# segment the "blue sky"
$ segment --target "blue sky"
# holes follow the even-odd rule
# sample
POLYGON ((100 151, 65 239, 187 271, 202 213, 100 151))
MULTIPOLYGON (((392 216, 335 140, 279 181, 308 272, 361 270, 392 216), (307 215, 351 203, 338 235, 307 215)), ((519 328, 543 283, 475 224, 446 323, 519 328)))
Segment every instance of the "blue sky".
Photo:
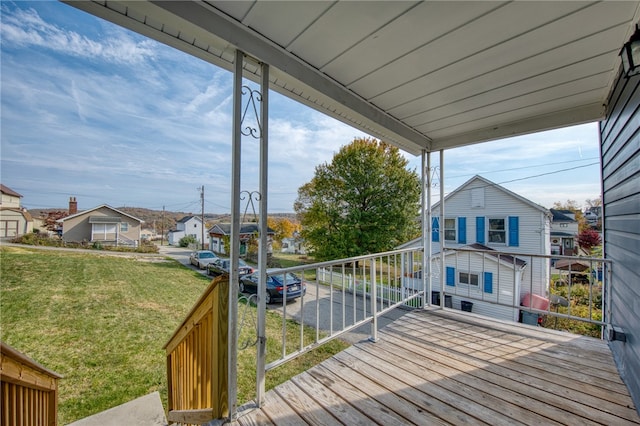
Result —
MULTIPOLYGON (((230 209, 231 135, 231 73, 58 2, 1 2, 1 128, 0 175, 2 183, 23 195, 22 204, 28 208, 66 207, 70 196, 76 196, 80 210, 104 204, 190 212, 200 212, 199 186, 205 186, 205 212, 226 214, 230 209)), ((453 190, 477 173, 547 208, 557 201, 575 200, 579 205, 600 195, 597 123, 453 149, 445 152, 445 193, 453 190)), ((364 134, 348 126, 271 92, 270 115, 269 213, 292 212, 298 188, 312 178, 316 165, 330 161, 339 147, 364 134)), ((243 139, 242 190, 258 190, 259 145, 254 139, 243 139)), ((421 158, 406 154, 412 168, 419 170, 421 158)), ((432 158, 437 166, 438 152, 432 158)))

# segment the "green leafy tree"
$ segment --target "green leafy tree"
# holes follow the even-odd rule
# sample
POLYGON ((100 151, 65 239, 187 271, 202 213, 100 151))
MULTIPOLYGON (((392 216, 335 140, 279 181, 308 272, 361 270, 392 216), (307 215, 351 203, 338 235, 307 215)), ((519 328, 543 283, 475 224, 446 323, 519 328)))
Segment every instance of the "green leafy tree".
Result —
POLYGON ((389 250, 417 235, 420 230, 416 219, 419 215, 420 180, 416 172, 407 169, 408 160, 401 156, 397 148, 372 139, 357 138, 350 144, 341 148, 329 164, 325 163, 316 167, 313 179, 301 187, 294 207, 301 220, 302 234, 317 260, 324 260, 348 257, 389 250))

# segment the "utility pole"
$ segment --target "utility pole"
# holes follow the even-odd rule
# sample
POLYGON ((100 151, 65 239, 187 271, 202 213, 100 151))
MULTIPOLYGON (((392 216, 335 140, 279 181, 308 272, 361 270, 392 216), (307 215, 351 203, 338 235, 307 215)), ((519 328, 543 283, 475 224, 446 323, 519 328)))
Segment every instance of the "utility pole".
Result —
POLYGON ((164 229, 165 219, 164 221, 165 213, 165 206, 163 205, 162 215, 161 230, 161 246, 163 245, 164 239, 164 229))
POLYGON ((200 193, 201 199, 201 222, 202 220, 201 229, 202 229, 201 242, 202 247, 201 248, 203 251, 205 248, 205 240, 204 238, 205 234, 205 230, 204 209, 204 184, 200 189, 201 191, 201 195, 200 193))

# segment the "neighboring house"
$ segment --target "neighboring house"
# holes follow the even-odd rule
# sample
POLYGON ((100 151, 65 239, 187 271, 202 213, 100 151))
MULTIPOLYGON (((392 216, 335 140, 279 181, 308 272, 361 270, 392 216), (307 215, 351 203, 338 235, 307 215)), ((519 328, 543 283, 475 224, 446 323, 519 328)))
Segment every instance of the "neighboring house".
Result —
POLYGON ((176 230, 170 230, 168 234, 168 241, 169 245, 178 245, 180 240, 184 237, 191 235, 195 238, 198 245, 202 245, 203 227, 203 223, 201 218, 197 216, 189 215, 179 220, 176 224, 176 230))
POLYGON ((21 201, 22 195, 14 191, 0 183, 0 238, 13 238, 33 231, 33 218, 26 209, 21 207, 21 201))
MULTIPOLYGON (((225 247, 225 240, 229 239, 231 228, 231 224, 227 223, 215 224, 211 229, 209 229, 208 234, 210 238, 209 249, 217 253, 227 254, 225 247)), ((240 227, 240 255, 243 256, 246 254, 247 246, 247 242, 253 237, 257 236, 259 231, 258 224, 256 223, 243 223, 240 227)), ((275 232, 272 228, 267 228, 268 239, 267 244, 267 253, 272 253, 272 242, 275 232)))
POLYGON ((291 254, 306 254, 305 241, 296 233, 290 238, 283 238, 281 242, 281 252, 291 254))
MULTIPOLYGON (((452 297, 447 301, 455 308, 460 308, 463 302, 472 301, 473 312, 500 319, 518 321, 519 309, 512 307, 513 301, 518 302, 528 292, 546 297, 550 278, 548 259, 530 257, 525 254, 550 255, 550 211, 515 193, 480 176, 475 176, 445 197, 445 218, 443 226, 439 223, 439 202, 432 207, 432 254, 440 253, 441 241, 444 240, 446 248, 460 248, 513 253, 517 256, 476 252, 459 252, 445 251, 445 293, 452 297)), ((440 291, 440 256, 434 256, 431 267, 433 291, 440 291)), ((421 239, 415 239, 399 248, 421 246, 421 239)), ((409 279, 406 284, 416 289, 422 280, 409 279)))
POLYGON ((97 242, 109 245, 119 245, 136 246, 140 243, 141 237, 141 225, 144 221, 107 205, 102 205, 92 209, 73 214, 58 220, 62 225, 62 239, 67 242, 97 242))
POLYGON ((549 209, 552 215, 551 228, 551 254, 571 256, 576 255, 575 246, 575 240, 579 231, 578 221, 575 218, 575 212, 568 210, 549 209))

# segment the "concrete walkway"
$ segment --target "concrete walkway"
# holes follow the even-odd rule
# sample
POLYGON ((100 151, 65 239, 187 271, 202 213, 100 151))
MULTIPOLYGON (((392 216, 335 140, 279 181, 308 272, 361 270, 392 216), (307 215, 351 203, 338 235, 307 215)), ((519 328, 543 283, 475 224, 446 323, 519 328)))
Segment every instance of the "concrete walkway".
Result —
POLYGON ((158 391, 136 399, 116 407, 107 410, 72 423, 68 426, 120 426, 125 425, 148 426, 165 426, 168 424, 165 416, 165 411, 161 401, 158 391))

